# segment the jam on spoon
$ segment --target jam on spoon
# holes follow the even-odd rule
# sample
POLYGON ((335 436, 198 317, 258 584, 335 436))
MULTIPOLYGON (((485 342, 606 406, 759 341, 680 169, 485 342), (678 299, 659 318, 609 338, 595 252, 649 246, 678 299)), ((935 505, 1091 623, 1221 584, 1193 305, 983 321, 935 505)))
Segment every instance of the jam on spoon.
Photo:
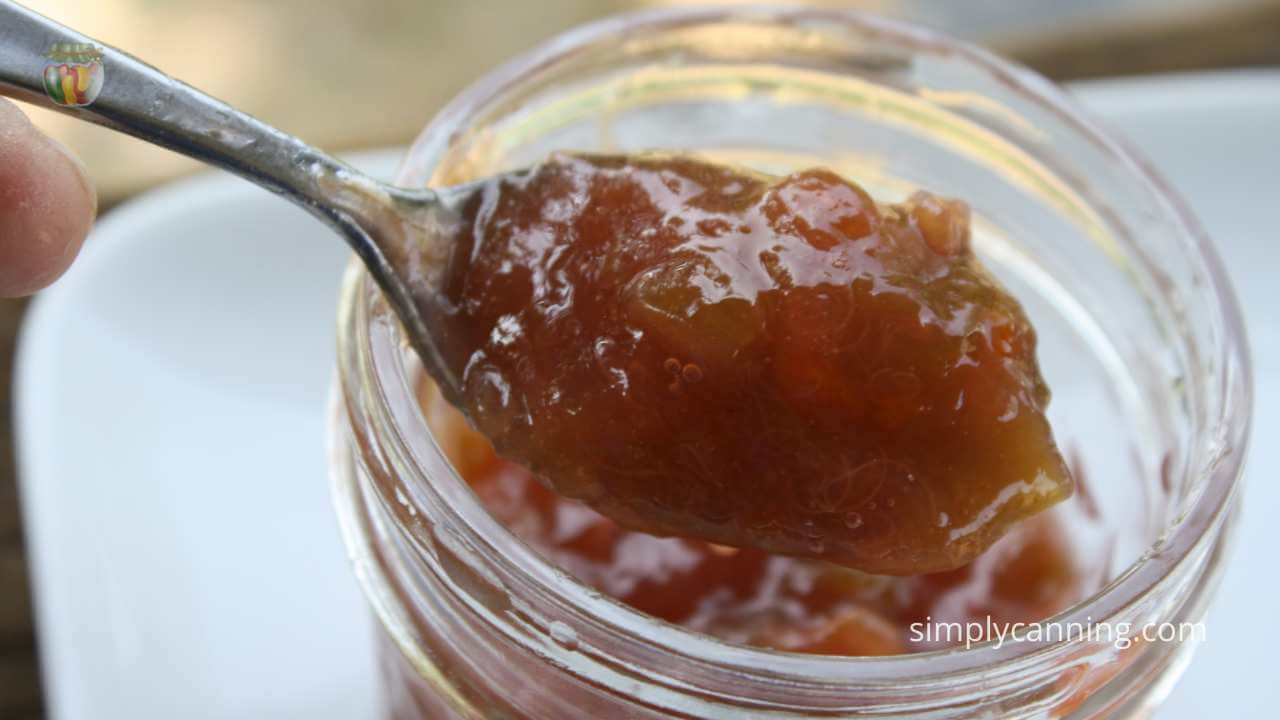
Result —
POLYGON ((635 530, 830 561, 877 574, 912 574, 954 569, 972 560, 1012 526, 1072 494, 1073 483, 1043 414, 1050 395, 1035 363, 1035 333, 1020 306, 980 264, 971 249, 967 205, 921 192, 900 204, 878 205, 863 189, 825 169, 774 177, 675 155, 593 156, 560 154, 532 168, 485 182, 466 205, 440 287, 444 366, 461 384, 461 408, 503 456, 526 466, 548 486, 635 530))

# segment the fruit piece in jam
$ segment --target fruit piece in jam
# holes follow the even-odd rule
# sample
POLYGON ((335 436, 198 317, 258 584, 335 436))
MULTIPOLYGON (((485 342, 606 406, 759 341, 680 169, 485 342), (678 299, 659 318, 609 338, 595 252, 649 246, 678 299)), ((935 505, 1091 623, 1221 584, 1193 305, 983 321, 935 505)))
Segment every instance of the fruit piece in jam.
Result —
POLYGON ((584 502, 627 528, 782 554, 819 558, 877 574, 915 574, 953 569, 969 562, 1017 523, 1069 496, 1074 486, 1043 414, 1050 395, 1036 365, 1034 331, 1019 304, 983 268, 970 248, 969 211, 964 203, 920 192, 901 204, 877 205, 863 189, 828 170, 813 169, 778 178, 680 156, 555 156, 525 172, 490 183, 464 211, 466 229, 444 275, 453 355, 444 360, 463 382, 465 413, 502 455, 525 466, 557 492, 584 502))
POLYGON ((823 562, 718 546, 683 538, 663 538, 629 530, 576 501, 562 497, 536 480, 528 470, 499 456, 428 383, 423 386, 423 406, 430 426, 441 447, 492 515, 549 561, 584 583, 640 611, 730 642, 793 652, 853 656, 889 655, 951 647, 967 641, 959 634, 943 635, 944 623, 1007 625, 1040 621, 1070 606, 1095 589, 1100 578, 1094 569, 1082 566, 1056 514, 1043 514, 1021 523, 973 563, 947 572, 907 577, 874 576, 823 562))

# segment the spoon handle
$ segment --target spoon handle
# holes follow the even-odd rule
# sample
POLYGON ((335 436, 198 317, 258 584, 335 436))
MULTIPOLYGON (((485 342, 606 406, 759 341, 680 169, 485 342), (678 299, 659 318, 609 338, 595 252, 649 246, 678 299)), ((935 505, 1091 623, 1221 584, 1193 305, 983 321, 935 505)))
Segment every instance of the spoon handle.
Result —
POLYGON ((100 43, 7 0, 0 0, 0 92, 90 122, 102 125, 223 168, 303 204, 313 206, 324 202, 314 181, 316 174, 353 172, 333 158, 169 76, 130 55, 100 43))
POLYGON ((441 365, 425 338, 429 337, 424 319, 392 263, 404 263, 402 247, 388 227, 400 220, 406 206, 416 207, 422 214, 442 206, 441 196, 432 191, 398 189, 379 183, 319 150, 177 80, 126 53, 96 41, 8 0, 0 0, 0 93, 122 132, 234 173, 299 204, 337 230, 359 256, 400 316, 431 370, 441 365))

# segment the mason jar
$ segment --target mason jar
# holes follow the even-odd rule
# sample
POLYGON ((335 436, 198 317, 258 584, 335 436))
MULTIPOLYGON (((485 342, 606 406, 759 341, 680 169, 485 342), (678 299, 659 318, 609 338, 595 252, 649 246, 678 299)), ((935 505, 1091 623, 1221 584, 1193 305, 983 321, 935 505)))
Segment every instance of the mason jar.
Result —
POLYGON ((1105 529, 1091 551, 1106 562, 1094 593, 1046 622, 1065 627, 1111 629, 1065 637, 1028 637, 890 657, 814 656, 734 645, 650 617, 597 592, 549 563, 488 514, 431 436, 420 402, 421 372, 393 315, 368 277, 353 265, 342 288, 331 444, 334 497, 351 559, 379 623, 384 696, 388 718, 459 718, 1042 718, 1142 717, 1162 701, 1186 664, 1197 638, 1145 630, 1199 623, 1220 576, 1233 518, 1251 411, 1250 373, 1241 315, 1216 253, 1182 203, 1132 150, 1105 132, 1054 85, 1008 61, 926 30, 853 12, 804 9, 648 11, 572 30, 491 73, 461 94, 427 126, 405 158, 398 181, 410 186, 454 184, 534 163, 555 150, 622 152, 656 149, 688 151, 777 173, 812 165, 830 166, 888 201, 920 188, 965 199, 973 207, 975 251, 1022 302, 1038 331, 1041 368, 1055 395, 1049 414, 1059 443, 1086 484, 1091 511, 1105 529))

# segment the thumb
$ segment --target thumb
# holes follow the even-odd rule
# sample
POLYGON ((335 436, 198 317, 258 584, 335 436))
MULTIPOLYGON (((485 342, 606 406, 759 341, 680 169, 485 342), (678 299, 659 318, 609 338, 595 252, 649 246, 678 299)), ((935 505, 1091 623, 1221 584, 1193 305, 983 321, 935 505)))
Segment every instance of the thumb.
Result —
POLYGON ((29 294, 48 285, 62 275, 77 254, 96 214, 96 195, 82 165, 60 144, 38 131, 14 104, 0 98, 0 298, 29 294))

